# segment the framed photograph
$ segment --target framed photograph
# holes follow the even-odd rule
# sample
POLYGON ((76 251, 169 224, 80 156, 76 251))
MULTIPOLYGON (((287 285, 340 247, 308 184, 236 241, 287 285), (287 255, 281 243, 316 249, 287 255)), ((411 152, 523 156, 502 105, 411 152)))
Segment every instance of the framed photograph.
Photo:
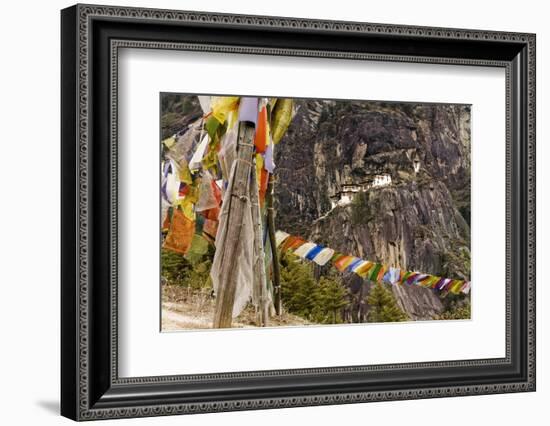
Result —
POLYGON ((530 391, 535 391, 535 35, 502 32, 84 5, 77 5, 61 11, 62 85, 62 342, 61 413, 74 420, 133 417, 530 391))

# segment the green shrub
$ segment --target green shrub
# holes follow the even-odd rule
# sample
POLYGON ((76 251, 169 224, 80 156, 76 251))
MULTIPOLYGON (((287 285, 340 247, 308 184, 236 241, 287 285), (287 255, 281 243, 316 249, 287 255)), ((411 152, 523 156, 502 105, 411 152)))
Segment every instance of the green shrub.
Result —
POLYGON ((444 320, 471 319, 471 306, 469 302, 459 303, 454 303, 446 310, 435 318, 434 319, 444 320))
POLYGON ((368 322, 397 322, 409 320, 408 316, 400 309, 392 292, 381 283, 377 283, 372 286, 367 298, 367 302, 370 308, 368 314, 368 322))
POLYGON ((306 262, 290 254, 282 254, 281 259, 281 297, 284 308, 289 312, 316 323, 334 324, 342 322, 341 310, 347 303, 347 292, 339 277, 328 274, 316 280, 314 276, 312 264, 306 262))
POLYGON ((212 261, 210 257, 204 256, 200 262, 192 263, 180 254, 164 249, 161 252, 161 276, 165 279, 168 284, 181 286, 196 289, 209 288, 212 284, 210 274, 211 265, 212 261))

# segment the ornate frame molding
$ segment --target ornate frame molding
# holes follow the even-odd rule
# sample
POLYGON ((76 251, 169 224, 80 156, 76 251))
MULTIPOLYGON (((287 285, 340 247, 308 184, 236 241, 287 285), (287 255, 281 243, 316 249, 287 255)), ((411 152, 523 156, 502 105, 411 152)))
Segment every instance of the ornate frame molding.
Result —
POLYGON ((74 108, 75 130, 64 135, 63 146, 71 145, 75 157, 63 159, 64 166, 74 179, 64 190, 74 192, 73 196, 65 195, 64 208, 75 214, 75 230, 68 229, 62 240, 75 239, 63 254, 64 263, 75 262, 72 267, 76 276, 64 279, 63 292, 72 292, 75 303, 70 309, 64 300, 63 322, 73 321, 74 336, 64 327, 63 351, 66 357, 76 356, 62 380, 65 389, 62 393, 62 413, 74 419, 85 420, 119 417, 130 417, 348 403, 526 391, 535 390, 535 38, 533 34, 315 20, 117 7, 78 5, 64 11, 65 27, 62 37, 75 39, 64 46, 64 67, 74 75, 74 93, 77 102, 67 106, 73 92, 64 97, 63 113, 69 117, 68 108, 74 108), (244 54, 291 55, 345 59, 492 66, 506 68, 507 138, 506 192, 507 196, 506 325, 506 358, 500 359, 465 360, 461 361, 292 370, 135 378, 119 378, 117 372, 117 208, 117 92, 118 52, 119 48, 144 48, 226 52, 244 54), (526 328, 525 373, 520 380, 498 383, 442 386, 354 392, 321 393, 309 395, 234 399, 199 402, 174 402, 133 404, 116 402, 115 396, 103 402, 90 387, 91 375, 98 372, 90 363, 92 348, 90 280, 92 228, 90 224, 93 209, 92 174, 90 167, 91 118, 93 110, 92 51, 92 23, 97 20, 149 24, 214 25, 229 28, 269 28, 283 31, 380 36, 388 39, 409 37, 419 40, 491 42, 502 42, 525 50, 522 60, 527 71, 523 82, 512 79, 518 65, 511 60, 352 52, 329 50, 222 45, 169 41, 156 41, 111 39, 109 44, 110 136, 110 296, 109 340, 111 346, 108 387, 115 390, 131 386, 164 385, 238 379, 316 375, 430 368, 437 369, 511 364, 513 313, 511 307, 513 292, 511 256, 513 251, 512 214, 513 190, 522 191, 526 206, 525 265, 526 328), (512 180, 513 140, 515 130, 511 124, 514 108, 520 108, 527 137, 525 141, 525 185, 517 188, 512 180), (518 85, 524 85, 524 106, 513 105, 512 98, 517 95, 518 85), (75 399, 67 395, 71 392, 76 392, 75 399), (76 162, 73 166, 65 166, 66 162, 76 162))

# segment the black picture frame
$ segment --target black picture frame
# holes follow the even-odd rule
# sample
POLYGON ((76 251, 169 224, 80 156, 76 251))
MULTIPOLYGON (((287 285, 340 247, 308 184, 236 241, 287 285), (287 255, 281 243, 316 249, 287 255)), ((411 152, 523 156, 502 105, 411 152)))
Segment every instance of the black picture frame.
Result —
POLYGON ((75 420, 83 420, 286 407, 528 391, 535 391, 535 34, 330 21, 87 5, 76 5, 61 11, 62 176, 61 383, 61 414, 75 420), (506 354, 505 358, 362 366, 327 366, 323 368, 177 376, 119 378, 117 371, 117 193, 116 134, 117 54, 120 47, 174 49, 370 60, 503 67, 506 71, 506 315, 506 354))

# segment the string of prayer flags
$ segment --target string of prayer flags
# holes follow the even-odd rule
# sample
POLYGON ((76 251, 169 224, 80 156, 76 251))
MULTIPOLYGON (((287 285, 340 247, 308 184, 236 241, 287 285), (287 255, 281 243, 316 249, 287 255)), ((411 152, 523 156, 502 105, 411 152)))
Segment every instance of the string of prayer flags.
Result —
MULTIPOLYGON (((238 133, 237 121, 253 123, 255 130, 253 141, 255 153, 253 157, 260 208, 263 208, 270 175, 274 172, 274 143, 279 142, 289 125, 293 114, 293 103, 291 99, 224 96, 199 96, 198 99, 204 115, 162 142, 166 155, 162 168, 161 192, 163 200, 162 218, 164 231, 171 236, 166 248, 175 247, 175 251, 185 254, 190 251, 197 252, 192 248, 200 242, 200 252, 204 252, 203 241, 196 238, 194 243, 188 233, 170 232, 176 211, 175 231, 181 228, 182 216, 187 219, 185 230, 190 227, 189 223, 193 223, 196 229, 195 234, 203 237, 208 243, 214 243, 217 234, 222 203, 230 177, 230 171, 236 156, 238 133), (178 237, 185 238, 179 246, 171 240, 178 237), (167 214, 169 207, 173 213, 167 214), (216 184, 219 179, 220 185, 216 184)), ((333 252, 327 248, 315 261, 327 263, 333 252)))
MULTIPOLYGON (((162 199, 163 231, 167 233, 162 246, 182 254, 191 262, 196 262, 209 252, 212 245, 216 247, 210 273, 215 294, 225 303, 230 303, 222 297, 230 293, 220 291, 220 287, 226 289, 228 276, 226 268, 231 267, 231 279, 236 281, 231 316, 236 318, 250 299, 262 315, 267 317, 269 308, 273 309, 272 295, 273 287, 266 271, 271 263, 271 247, 266 228, 268 210, 264 204, 270 175, 275 171, 274 144, 280 141, 291 122, 293 113, 292 99, 245 97, 217 97, 199 96, 198 100, 204 114, 200 118, 163 142, 165 158, 161 184, 163 195, 162 199), (246 180, 247 196, 242 198, 246 204, 237 210, 231 202, 238 156, 251 167, 250 179, 246 180), (247 140, 238 141, 239 131, 245 126, 239 126, 239 121, 254 124, 254 133, 246 128, 247 140), (239 222, 239 244, 233 248, 233 237, 228 225, 239 222), (240 142, 249 148, 245 151, 237 151, 240 142), (244 158, 243 152, 249 153, 253 144, 252 158, 244 158)), ((333 250, 321 248, 319 257, 315 257, 317 262, 327 262, 333 254, 333 250)), ((303 245, 303 239, 286 239, 290 248, 303 245)), ((220 325, 228 320, 224 312, 214 319, 214 323, 220 325)), ((239 177, 240 192, 243 180, 239 177)))
POLYGON ((471 287, 471 282, 467 280, 451 279, 413 271, 407 271, 379 263, 366 260, 353 256, 338 253, 333 250, 282 231, 276 231, 276 245, 283 251, 290 251, 298 257, 312 261, 322 266, 332 261, 333 266, 341 272, 352 272, 363 278, 376 282, 382 282, 394 285, 413 285, 453 294, 469 294, 471 287))
MULTIPOLYGON (((204 112, 203 116, 163 142, 167 150, 167 156, 175 161, 179 174, 179 181, 192 186, 194 176, 206 170, 223 179, 225 188, 229 177, 229 169, 235 157, 238 126, 235 125, 237 121, 245 121, 253 123, 255 127, 254 143, 256 154, 254 158, 260 202, 263 205, 270 175, 274 172, 274 143, 278 142, 288 127, 293 115, 293 104, 291 99, 223 96, 214 97, 200 96, 199 102, 204 112)), ((169 183, 164 189, 170 204, 174 202, 173 177, 169 177, 169 183)), ((185 195, 186 187, 182 185, 180 189, 180 197, 185 195)))

